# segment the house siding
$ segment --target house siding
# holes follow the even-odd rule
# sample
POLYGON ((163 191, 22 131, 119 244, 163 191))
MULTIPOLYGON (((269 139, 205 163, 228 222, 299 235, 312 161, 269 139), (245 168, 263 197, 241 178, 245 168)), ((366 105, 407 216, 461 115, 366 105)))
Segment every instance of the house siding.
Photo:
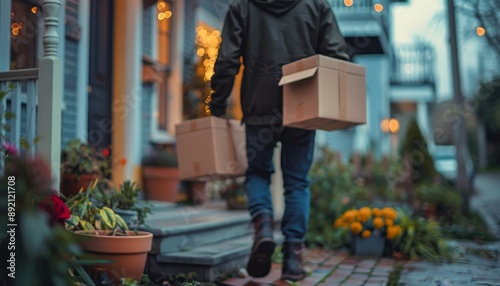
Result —
POLYGON ((317 131, 317 141, 319 146, 327 146, 331 150, 336 152, 340 154, 343 162, 347 162, 350 158, 354 150, 354 136, 355 132, 353 127, 351 129, 336 131, 317 131))
MULTIPOLYGON (((64 90, 64 108, 62 114, 62 119, 61 142, 62 146, 65 146, 69 140, 77 137, 77 115, 78 111, 77 100, 78 63, 79 43, 78 41, 67 37, 65 43, 64 90)), ((79 0, 67 0, 66 7, 66 21, 72 23, 78 23, 78 14, 79 0)))
POLYGON ((153 31, 152 26, 153 28, 153 12, 155 8, 156 10, 156 6, 152 6, 143 10, 143 26, 142 41, 142 45, 143 55, 145 55, 149 57, 153 57, 153 46, 152 48, 153 31))

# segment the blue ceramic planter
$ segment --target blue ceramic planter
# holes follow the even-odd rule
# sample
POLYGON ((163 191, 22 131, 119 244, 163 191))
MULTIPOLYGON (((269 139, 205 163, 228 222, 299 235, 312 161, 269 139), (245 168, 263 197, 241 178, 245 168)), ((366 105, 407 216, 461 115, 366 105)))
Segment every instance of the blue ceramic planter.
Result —
POLYGON ((384 254, 385 241, 385 237, 381 236, 371 236, 367 238, 363 238, 360 236, 351 236, 351 253, 355 255, 362 256, 367 256, 380 257, 384 254))

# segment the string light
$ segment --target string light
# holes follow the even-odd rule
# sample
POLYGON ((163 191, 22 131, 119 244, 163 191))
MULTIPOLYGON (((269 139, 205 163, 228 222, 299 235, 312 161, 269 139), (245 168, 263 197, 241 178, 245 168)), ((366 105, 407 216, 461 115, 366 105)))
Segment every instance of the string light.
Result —
POLYGON ((484 27, 478 26, 480 27, 477 27, 476 31, 478 36, 480 36, 480 37, 485 35, 486 33, 486 31, 484 27))
POLYGON ((377 4, 374 5, 374 7, 375 11, 379 13, 383 11, 384 7, 382 4, 377 3, 377 4))
POLYGON ((167 4, 163 1, 159 2, 158 1, 157 7, 158 11, 159 11, 157 16, 160 21, 171 18, 173 13, 172 12, 168 10, 168 8, 167 4))
POLYGON ((353 0, 344 0, 344 5, 348 7, 351 7, 353 4, 353 0))
POLYGON ((218 53, 219 46, 222 40, 220 35, 220 31, 215 30, 210 32, 206 30, 203 26, 198 26, 196 29, 197 35, 196 33, 197 55, 200 57, 204 57, 203 64, 205 69, 204 78, 205 81, 209 81, 214 73, 214 66, 218 53))

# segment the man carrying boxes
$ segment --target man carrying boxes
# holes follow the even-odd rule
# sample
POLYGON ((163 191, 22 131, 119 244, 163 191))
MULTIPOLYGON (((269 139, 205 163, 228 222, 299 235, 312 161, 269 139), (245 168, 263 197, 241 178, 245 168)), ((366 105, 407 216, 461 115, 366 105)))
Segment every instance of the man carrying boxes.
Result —
POLYGON ((231 3, 224 22, 222 41, 215 66, 215 73, 211 80, 213 91, 210 107, 212 114, 217 117, 224 117, 235 76, 239 70, 241 56, 245 67, 241 89, 241 103, 245 125, 247 166, 245 184, 249 202, 249 210, 255 230, 254 241, 247 267, 248 274, 255 277, 263 277, 269 273, 275 244, 273 237, 273 208, 270 191, 271 176, 274 171, 273 153, 278 141, 282 143, 281 164, 285 193, 285 208, 281 228, 284 235, 282 279, 296 281, 305 277, 306 273, 302 264, 302 254, 309 216, 310 198, 308 174, 313 158, 315 131, 316 127, 330 126, 327 121, 346 127, 339 122, 348 120, 350 125, 364 122, 362 116, 351 116, 351 112, 365 112, 364 100, 350 92, 363 93, 361 79, 364 71, 350 67, 350 63, 333 59, 348 60, 345 44, 330 6, 323 0, 238 0, 231 3), (317 57, 293 67, 284 65, 313 56, 317 57), (281 83, 285 85, 285 109, 283 113, 283 89, 279 84, 282 74, 282 66, 285 73, 281 83), (333 82, 324 85, 330 76, 333 82), (327 111, 335 108, 334 112, 327 111), (359 85, 359 89, 352 86, 359 85))

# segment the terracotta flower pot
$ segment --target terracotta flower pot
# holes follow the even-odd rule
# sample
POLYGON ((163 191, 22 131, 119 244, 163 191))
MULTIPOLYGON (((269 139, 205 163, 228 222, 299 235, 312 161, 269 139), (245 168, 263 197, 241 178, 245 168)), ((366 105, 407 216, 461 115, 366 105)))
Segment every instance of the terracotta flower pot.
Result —
POLYGON ((155 200, 167 202, 177 202, 178 195, 179 191, 179 182, 178 168, 174 167, 148 167, 144 166, 142 169, 142 175, 143 185, 145 196, 147 200, 155 200))
POLYGON ((127 231, 127 236, 115 236, 107 235, 113 232, 108 230, 98 230, 96 231, 75 231, 76 234, 84 236, 88 238, 80 243, 83 250, 88 253, 94 255, 97 259, 112 260, 116 262, 111 263, 94 265, 87 267, 92 277, 96 277, 98 270, 104 270, 113 283, 121 283, 120 278, 130 278, 137 281, 140 285, 142 275, 144 271, 148 252, 152 249, 153 234, 141 231, 137 232, 131 231, 127 231))
POLYGON ((68 198, 77 194, 82 187, 85 191, 89 184, 94 180, 99 178, 99 176, 95 174, 84 174, 80 175, 78 180, 76 180, 76 175, 72 174, 63 174, 61 180, 60 191, 64 196, 68 198))

